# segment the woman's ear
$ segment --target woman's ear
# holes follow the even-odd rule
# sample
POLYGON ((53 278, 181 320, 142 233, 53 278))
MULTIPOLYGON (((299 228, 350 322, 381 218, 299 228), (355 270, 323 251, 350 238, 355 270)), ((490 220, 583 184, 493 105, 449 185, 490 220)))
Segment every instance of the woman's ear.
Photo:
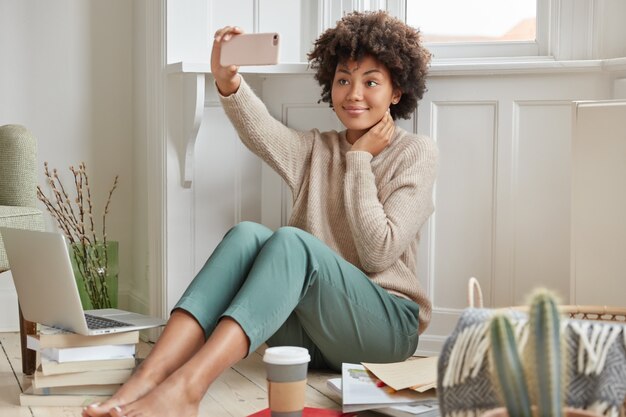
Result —
POLYGON ((401 98, 402 94, 401 90, 395 89, 392 95, 391 103, 394 105, 398 104, 401 98))

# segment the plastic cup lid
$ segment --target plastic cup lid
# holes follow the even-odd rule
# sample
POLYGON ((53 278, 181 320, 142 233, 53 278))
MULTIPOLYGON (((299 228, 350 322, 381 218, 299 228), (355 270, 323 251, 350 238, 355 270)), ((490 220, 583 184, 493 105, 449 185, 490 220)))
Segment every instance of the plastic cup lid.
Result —
POLYGON ((307 349, 305 348, 290 346, 280 346, 266 349, 262 360, 267 363, 279 365, 289 365, 307 363, 310 361, 310 356, 307 349))

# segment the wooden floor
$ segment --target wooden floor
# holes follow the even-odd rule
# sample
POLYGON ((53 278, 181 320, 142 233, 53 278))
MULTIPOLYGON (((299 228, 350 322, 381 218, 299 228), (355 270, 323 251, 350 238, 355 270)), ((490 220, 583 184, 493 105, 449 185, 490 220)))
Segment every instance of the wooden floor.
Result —
MULTIPOLYGON (((267 407, 267 399, 265 374, 261 357, 261 349, 225 373, 212 385, 202 401, 199 416, 223 417, 221 416, 243 417, 267 407)), ((0 333, 0 417, 79 417, 82 409, 78 407, 20 407, 19 402, 19 393, 31 385, 31 379, 22 375, 18 333, 0 333)), ((306 406, 340 409, 341 399, 326 388, 326 379, 341 375, 332 373, 316 372, 309 372, 306 396, 306 406)), ((138 357, 145 357, 151 348, 150 344, 140 343, 138 357)))

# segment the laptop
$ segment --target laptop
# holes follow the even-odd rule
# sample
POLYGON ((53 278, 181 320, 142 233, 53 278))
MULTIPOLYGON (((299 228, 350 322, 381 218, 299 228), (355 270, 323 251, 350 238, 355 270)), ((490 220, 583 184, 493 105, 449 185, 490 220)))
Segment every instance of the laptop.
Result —
POLYGON ((83 310, 69 255, 68 245, 65 236, 59 233, 44 232, 0 227, 0 234, 3 239, 9 263, 23 315, 26 320, 86 335, 95 335, 138 330, 165 325, 165 320, 117 309, 83 310))

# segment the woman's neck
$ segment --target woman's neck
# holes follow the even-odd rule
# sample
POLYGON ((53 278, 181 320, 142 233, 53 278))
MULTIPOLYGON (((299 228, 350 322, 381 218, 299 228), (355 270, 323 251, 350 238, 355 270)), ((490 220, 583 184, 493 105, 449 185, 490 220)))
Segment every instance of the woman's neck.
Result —
POLYGON ((359 138, 365 134, 368 130, 367 129, 365 130, 347 130, 346 133, 346 138, 347 142, 353 145, 359 138))

